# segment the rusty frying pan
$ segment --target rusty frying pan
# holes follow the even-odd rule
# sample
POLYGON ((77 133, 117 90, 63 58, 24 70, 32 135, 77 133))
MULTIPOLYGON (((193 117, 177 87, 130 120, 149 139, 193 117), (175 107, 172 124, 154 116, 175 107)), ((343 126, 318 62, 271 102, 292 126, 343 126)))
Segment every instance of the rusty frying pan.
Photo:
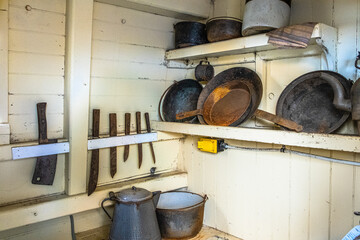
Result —
MULTIPOLYGON (((209 95, 204 104, 204 108, 193 111, 189 113, 182 113, 177 115, 177 118, 188 117, 190 113, 202 115, 206 123, 210 125, 229 126, 243 116, 250 105, 253 89, 241 81, 233 80, 219 86, 209 95)), ((296 131, 301 131, 303 127, 293 122, 261 110, 256 110, 253 114, 257 117, 267 120, 296 131)), ((247 118, 253 117, 252 115, 248 115, 247 118)))
POLYGON ((206 100, 202 109, 198 109, 193 111, 185 112, 180 113, 176 115, 176 119, 179 120, 199 115, 203 117, 206 123, 210 125, 226 126, 230 125, 238 119, 245 113, 249 106, 251 102, 251 94, 249 89, 247 85, 243 82, 234 80, 235 81, 228 82, 219 86, 210 94, 206 100))

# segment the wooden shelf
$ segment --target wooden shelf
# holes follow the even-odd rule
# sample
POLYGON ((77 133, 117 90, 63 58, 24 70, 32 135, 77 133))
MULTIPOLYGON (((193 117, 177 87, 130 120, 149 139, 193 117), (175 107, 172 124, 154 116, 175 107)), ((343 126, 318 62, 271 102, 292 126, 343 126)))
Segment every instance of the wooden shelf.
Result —
MULTIPOLYGON (((110 191, 116 192, 134 186, 144 188, 150 191, 158 191, 156 190, 167 191, 187 187, 187 173, 181 172, 169 172, 153 176, 146 176, 139 178, 104 186, 98 186, 96 190, 89 198, 86 192, 84 193, 72 196, 61 195, 57 196, 50 196, 12 205, 0 207, 0 231, 2 231, 34 223, 48 220, 99 208, 102 200, 107 197, 110 191)), ((108 203, 104 205, 111 205, 108 203)))
POLYGON ((244 141, 257 142, 282 145, 303 147, 310 148, 332 150, 360 153, 360 136, 350 136, 331 134, 298 133, 289 131, 252 128, 230 127, 225 127, 205 125, 180 123, 164 122, 153 121, 152 126, 155 130, 160 131, 190 135, 239 140, 244 141))
MULTIPOLYGON (((184 48, 166 51, 166 60, 188 60, 205 58, 250 53, 277 49, 276 47, 268 43, 269 37, 264 34, 260 34, 247 37, 238 38, 219 42, 211 43, 184 48)), ((337 33, 337 29, 320 23, 315 26, 312 37, 312 44, 317 44, 322 49, 328 60, 329 64, 329 69, 336 69, 336 51, 337 33)))
MULTIPOLYGON (((222 240, 220 239, 227 240, 242 240, 240 239, 230 235, 210 227, 204 225, 200 232, 196 237, 187 240, 216 240, 214 239, 222 240)), ((110 230, 110 225, 107 225, 102 227, 94 229, 89 230, 84 232, 77 233, 76 236, 78 240, 93 240, 108 239, 110 230)), ((162 239, 165 240, 170 240, 168 239, 162 239)))

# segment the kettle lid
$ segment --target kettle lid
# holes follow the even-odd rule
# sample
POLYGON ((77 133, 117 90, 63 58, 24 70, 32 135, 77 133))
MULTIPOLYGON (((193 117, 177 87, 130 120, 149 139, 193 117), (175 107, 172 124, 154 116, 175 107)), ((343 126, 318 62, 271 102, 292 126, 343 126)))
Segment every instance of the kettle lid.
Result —
POLYGON ((145 200, 151 199, 153 195, 151 192, 145 189, 141 188, 136 188, 135 186, 131 187, 133 188, 125 189, 117 193, 117 199, 119 202, 123 202, 127 203, 132 202, 141 202, 145 200))

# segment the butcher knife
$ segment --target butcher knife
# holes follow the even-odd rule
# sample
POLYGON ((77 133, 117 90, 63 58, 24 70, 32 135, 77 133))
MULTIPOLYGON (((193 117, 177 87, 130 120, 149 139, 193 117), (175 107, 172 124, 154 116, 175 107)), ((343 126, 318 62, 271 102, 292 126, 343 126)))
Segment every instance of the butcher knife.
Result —
MULTIPOLYGON (((88 187, 88 196, 89 196, 95 191, 97 184, 98 180, 99 166, 99 149, 96 149, 91 151, 91 161, 89 178, 88 187)), ((100 110, 98 109, 93 109, 93 116, 92 137, 95 138, 99 138, 100 117, 100 110)))
MULTIPOLYGON (((148 134, 149 133, 151 133, 151 129, 150 122, 149 113, 145 113, 146 126, 148 134)), ((149 142, 152 156, 154 164, 156 163, 155 152, 154 153, 153 143, 151 142, 149 142)))
MULTIPOLYGON (((112 178, 113 178, 117 171, 117 148, 115 147, 111 147, 110 150, 110 173, 112 178)), ((110 137, 118 136, 117 135, 117 118, 116 113, 113 113, 109 114, 110 132, 110 137)))
MULTIPOLYGON (((130 135, 130 125, 131 115, 130 113, 126 113, 125 116, 125 135, 130 135)), ((128 159, 129 155, 129 147, 130 147, 129 145, 125 145, 124 150, 124 162, 128 159)))
MULTIPOLYGON (((37 158, 35 169, 32 180, 32 184, 45 185, 52 185, 55 177, 57 161, 57 155, 49 155, 47 156, 42 156, 37 158)), ((39 144, 43 144, 56 143, 58 139, 53 139, 49 140, 47 137, 47 127, 46 112, 46 108, 47 102, 37 103, 38 128, 39 138, 39 144)))
MULTIPOLYGON (((136 128, 137 134, 141 134, 141 114, 140 112, 136 112, 136 128)), ((143 153, 142 152, 142 143, 139 143, 138 146, 138 168, 140 169, 142 162, 143 153)))

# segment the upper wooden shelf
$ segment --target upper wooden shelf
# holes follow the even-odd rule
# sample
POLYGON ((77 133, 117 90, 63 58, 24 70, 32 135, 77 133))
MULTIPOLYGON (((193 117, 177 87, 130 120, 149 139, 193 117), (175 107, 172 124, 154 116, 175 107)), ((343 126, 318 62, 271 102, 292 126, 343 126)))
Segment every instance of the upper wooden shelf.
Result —
POLYGON ((167 122, 160 122, 154 121, 152 124, 153 130, 190 135, 210 137, 229 139, 244 141, 257 142, 290 146, 294 146, 319 149, 352 152, 360 153, 360 136, 351 136, 331 134, 299 133, 281 130, 273 130, 253 128, 231 127, 225 127, 205 125, 167 122))
MULTIPOLYGON (((229 40, 183 48, 167 51, 165 56, 167 60, 186 60, 206 58, 211 57, 215 57, 248 53, 277 49, 278 48, 268 43, 269 37, 264 34, 260 34, 247 37, 243 37, 229 40)), ((312 36, 312 43, 317 43, 322 49, 327 56, 327 58, 333 61, 336 57, 337 29, 321 23, 320 23, 315 26, 312 36)), ((333 68, 336 66, 329 66, 329 68, 333 68)))

